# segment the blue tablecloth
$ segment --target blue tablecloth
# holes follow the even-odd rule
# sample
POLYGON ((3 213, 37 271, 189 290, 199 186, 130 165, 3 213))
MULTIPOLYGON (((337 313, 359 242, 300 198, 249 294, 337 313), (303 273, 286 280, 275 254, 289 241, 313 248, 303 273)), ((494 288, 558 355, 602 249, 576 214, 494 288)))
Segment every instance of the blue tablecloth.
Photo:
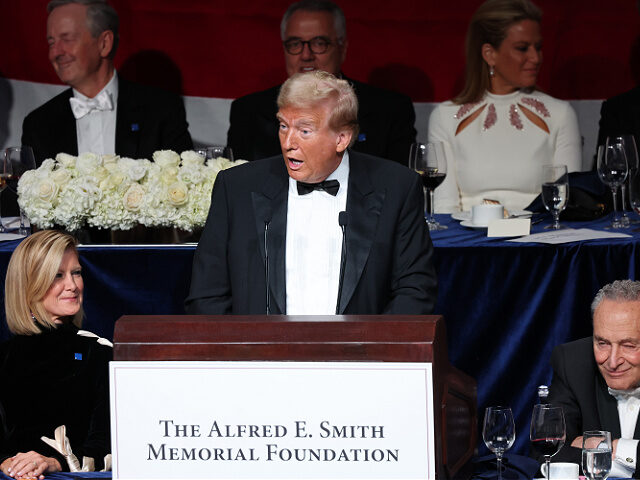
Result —
MULTIPOLYGON (((511 405, 516 418, 518 433, 513 452, 526 454, 528 447, 528 426, 538 384, 551 382, 551 372, 548 361, 553 346, 591 334, 590 303, 599 288, 610 281, 622 278, 637 278, 640 236, 633 228, 623 231, 632 234, 633 238, 591 241, 553 246, 529 243, 517 244, 486 237, 486 232, 464 228, 447 216, 438 216, 439 220, 449 226, 448 230, 433 233, 439 290, 436 313, 445 315, 448 334, 449 358, 454 365, 477 379, 480 422, 487 405, 511 405)), ((80 247, 85 285, 86 328, 111 339, 115 321, 124 314, 183 314, 183 299, 188 293, 194 246, 129 246, 125 247, 80 247)), ((0 243, 0 275, 3 279, 10 254, 19 242, 0 243)), ((610 220, 604 219, 590 224, 572 222, 571 227, 604 228, 610 220)), ((4 320, 0 326, 0 339, 8 335, 4 320)), ((544 224, 533 226, 533 233, 541 231, 544 224)))

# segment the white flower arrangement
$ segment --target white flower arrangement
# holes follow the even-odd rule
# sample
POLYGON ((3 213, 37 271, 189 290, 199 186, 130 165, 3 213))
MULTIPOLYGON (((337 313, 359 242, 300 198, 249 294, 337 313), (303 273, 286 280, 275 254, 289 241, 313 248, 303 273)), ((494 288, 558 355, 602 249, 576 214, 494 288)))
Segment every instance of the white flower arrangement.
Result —
POLYGON ((221 157, 205 161, 204 157, 193 151, 185 151, 180 155, 167 149, 153 153, 153 162, 146 159, 134 159, 110 155, 98 155, 91 153, 83 153, 77 157, 62 153, 58 154, 55 159, 46 159, 38 169, 26 171, 18 181, 18 203, 33 224, 43 229, 59 225, 70 231, 75 231, 85 226, 122 230, 128 230, 139 224, 149 227, 175 227, 188 231, 204 225, 210 206, 212 189, 218 172, 246 162, 242 159, 234 162, 221 157))

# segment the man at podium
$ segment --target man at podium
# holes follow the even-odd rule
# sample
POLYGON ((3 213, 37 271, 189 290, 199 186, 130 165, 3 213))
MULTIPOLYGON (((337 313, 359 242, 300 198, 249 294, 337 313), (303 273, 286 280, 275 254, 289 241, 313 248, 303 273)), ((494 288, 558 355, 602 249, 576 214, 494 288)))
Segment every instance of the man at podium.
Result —
POLYGON ((283 154, 220 172, 214 186, 210 211, 194 259, 190 293, 185 303, 187 312, 194 314, 287 314, 291 315, 364 314, 430 314, 436 301, 436 276, 432 261, 433 247, 424 221, 422 188, 419 176, 402 165, 347 149, 357 136, 357 98, 349 83, 323 71, 294 74, 285 82, 278 97, 279 138, 283 154))

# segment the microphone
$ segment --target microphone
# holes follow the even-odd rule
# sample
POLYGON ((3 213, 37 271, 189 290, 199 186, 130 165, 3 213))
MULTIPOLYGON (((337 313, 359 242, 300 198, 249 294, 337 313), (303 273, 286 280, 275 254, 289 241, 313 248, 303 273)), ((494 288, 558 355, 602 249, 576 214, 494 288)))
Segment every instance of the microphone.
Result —
POLYGON ((338 290, 336 310, 336 315, 338 315, 340 310, 340 304, 341 300, 344 277, 344 273, 346 262, 347 251, 346 236, 346 227, 348 223, 348 213, 345 211, 340 211, 338 218, 338 222, 342 230, 342 249, 340 267, 340 272, 338 290))
POLYGON ((269 315, 270 313, 270 300, 269 269, 268 246, 268 231, 272 216, 271 207, 265 212, 264 221, 264 240, 265 262, 265 277, 266 291, 265 289, 266 297, 266 314, 269 315))

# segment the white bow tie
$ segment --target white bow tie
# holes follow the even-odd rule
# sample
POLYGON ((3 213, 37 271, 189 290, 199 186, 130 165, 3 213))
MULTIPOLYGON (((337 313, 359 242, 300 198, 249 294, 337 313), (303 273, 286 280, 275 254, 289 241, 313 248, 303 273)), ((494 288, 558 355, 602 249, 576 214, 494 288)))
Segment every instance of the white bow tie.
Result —
POLYGON ((633 389, 627 390, 619 390, 613 389, 609 387, 608 389, 609 393, 617 399, 622 399, 631 397, 640 398, 640 386, 633 389))
POLYGON ((98 95, 91 99, 84 100, 73 97, 69 99, 70 104, 73 114, 76 119, 80 119, 92 111, 96 110, 103 111, 108 111, 113 110, 113 104, 110 93, 103 91, 98 95))

